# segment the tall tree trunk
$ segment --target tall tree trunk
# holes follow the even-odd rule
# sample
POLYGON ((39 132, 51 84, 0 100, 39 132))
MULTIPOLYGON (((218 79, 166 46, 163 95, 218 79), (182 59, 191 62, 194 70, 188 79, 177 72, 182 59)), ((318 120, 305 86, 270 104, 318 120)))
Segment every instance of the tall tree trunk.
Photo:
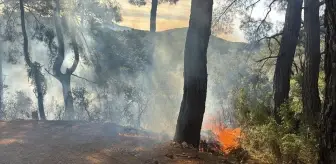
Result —
POLYGON ((306 36, 305 57, 305 67, 303 73, 303 79, 304 77, 303 84, 302 92, 303 104, 303 114, 305 118, 305 122, 312 126, 316 125, 316 121, 319 117, 320 109, 321 104, 319 94, 318 85, 319 69, 321 57, 320 48, 320 32, 319 9, 319 0, 305 0, 304 3, 305 6, 304 11, 304 28, 306 36))
POLYGON ((274 92, 274 109, 273 113, 277 122, 280 124, 281 120, 278 114, 278 110, 281 105, 287 100, 289 96, 290 84, 290 80, 291 70, 298 40, 301 23, 301 11, 303 0, 289 0, 287 6, 285 20, 285 25, 283 30, 283 34, 280 47, 279 54, 277 58, 275 71, 273 88, 274 92))
POLYGON ((71 77, 73 73, 76 69, 78 65, 79 61, 79 51, 78 44, 76 40, 76 33, 75 29, 71 26, 68 26, 66 21, 64 17, 63 26, 70 29, 71 44, 74 52, 75 58, 75 59, 71 67, 66 69, 66 72, 63 74, 61 71, 62 64, 65 58, 64 37, 63 35, 61 19, 60 14, 60 5, 59 0, 54 0, 56 6, 54 9, 54 19, 56 30, 56 34, 58 42, 58 51, 57 56, 53 65, 53 69, 56 79, 58 79, 62 85, 63 91, 64 100, 65 114, 65 119, 70 120, 74 118, 74 113, 73 98, 71 88, 71 77))
POLYGON ((192 0, 191 5, 191 12, 184 53, 184 88, 183 97, 177 122, 174 140, 178 142, 186 142, 193 145, 195 147, 199 147, 200 137, 200 133, 203 120, 203 116, 205 111, 205 107, 207 87, 207 51, 209 40, 211 33, 211 25, 213 4, 213 0, 192 0))
POLYGON ((38 108, 40 116, 41 119, 44 120, 46 119, 44 109, 44 103, 43 105, 44 99, 44 94, 45 94, 43 90, 43 86, 41 82, 41 81, 43 77, 41 77, 41 67, 39 63, 35 62, 33 66, 34 76, 34 81, 35 81, 38 103, 38 108))
POLYGON ((29 53, 28 46, 28 38, 25 25, 25 12, 24 7, 23 0, 20 0, 20 8, 21 20, 21 24, 22 32, 24 40, 24 44, 23 48, 24 54, 24 58, 28 67, 31 69, 33 78, 34 78, 35 86, 37 94, 38 100, 38 108, 41 120, 45 120, 45 115, 44 110, 43 99, 44 95, 41 82, 41 79, 40 74, 41 76, 40 68, 40 64, 36 62, 34 63, 32 63, 29 53))
POLYGON ((325 88, 324 105, 323 109, 321 113, 322 117, 321 118, 321 126, 320 128, 321 132, 320 141, 319 164, 332 164, 336 163, 336 102, 336 43, 336 5, 335 0, 326 0, 325 19, 326 34, 325 41, 325 61, 324 65, 325 77, 325 84, 326 84, 325 88))
POLYGON ((152 3, 150 17, 150 32, 156 32, 156 24, 157 12, 158 4, 158 0, 152 0, 152 3))

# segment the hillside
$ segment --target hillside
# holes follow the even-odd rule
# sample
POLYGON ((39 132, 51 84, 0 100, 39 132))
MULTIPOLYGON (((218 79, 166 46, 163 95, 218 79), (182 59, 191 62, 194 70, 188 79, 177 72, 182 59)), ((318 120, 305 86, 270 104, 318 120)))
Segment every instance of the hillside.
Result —
MULTIPOLYGON (((172 56, 173 61, 171 62, 183 63, 183 51, 184 49, 187 32, 188 28, 177 28, 179 29, 174 29, 161 32, 158 32, 155 40, 156 44, 157 55, 162 55, 159 53, 164 53, 165 55, 172 56)), ((246 44, 247 43, 236 42, 232 42, 219 38, 215 36, 211 36, 210 39, 208 49, 208 57, 210 58, 215 54, 213 53, 218 53, 222 55, 223 57, 227 55, 231 55, 235 53, 237 50, 241 50, 246 44)), ((215 62, 217 61, 211 61, 210 59, 209 63, 215 62)), ((170 58, 168 57, 166 56, 166 58, 170 58)))
MULTIPOLYGON (((87 70, 80 75, 85 77, 95 75, 91 78, 101 83, 109 83, 111 88, 107 94, 110 102, 114 108, 123 109, 123 104, 128 103, 120 101, 124 98, 122 93, 131 91, 139 92, 144 95, 142 96, 151 100, 150 108, 147 115, 143 117, 142 121, 143 125, 152 130, 160 132, 164 129, 166 133, 173 134, 175 127, 175 122, 180 104, 183 87, 183 66, 184 50, 187 28, 174 29, 166 31, 154 33, 122 27, 117 28, 126 30, 114 30, 105 26, 97 26, 91 28, 92 36, 95 40, 94 47, 99 56, 98 64, 94 65, 95 69, 87 70), (121 105, 116 107, 116 103, 121 105), (96 75, 98 69, 98 74, 96 75)), ((238 75, 245 64, 239 59, 247 57, 245 49, 246 43, 231 42, 212 36, 210 40, 208 51, 208 72, 209 76, 208 89, 208 99, 207 112, 211 112, 220 107, 218 101, 227 98, 221 96, 228 93, 239 77, 238 75), (216 92, 223 94, 218 96, 216 92), (221 87, 220 89, 215 87, 221 87)), ((118 119, 125 117, 114 114, 107 120, 125 124, 129 123, 118 119)), ((136 113, 137 109, 135 107, 130 110, 136 113)), ((109 110, 104 108, 101 110, 109 110)))

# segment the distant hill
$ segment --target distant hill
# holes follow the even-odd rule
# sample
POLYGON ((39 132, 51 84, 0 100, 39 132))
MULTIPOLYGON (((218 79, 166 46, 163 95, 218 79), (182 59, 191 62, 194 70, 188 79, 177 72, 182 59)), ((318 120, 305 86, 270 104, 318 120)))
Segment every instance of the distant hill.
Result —
MULTIPOLYGON (((139 57, 146 61, 149 60, 155 60, 152 62, 146 62, 150 64, 154 64, 161 69, 172 69, 182 71, 185 42, 188 28, 178 28, 160 32, 152 33, 148 31, 139 30, 112 24, 113 25, 99 25, 99 31, 95 37, 97 40, 97 44, 101 52, 105 56, 109 54, 114 56, 112 61, 109 61, 109 63, 113 62, 113 66, 124 63, 124 67, 130 67, 134 66, 136 68, 129 68, 135 70, 141 67, 139 64, 139 60, 135 61, 132 58, 139 57), (128 62, 122 60, 133 60, 128 62), (117 64, 113 61, 118 61, 117 64), (114 55, 119 54, 121 55, 114 55), (122 57, 127 56, 129 57, 122 57)), ((208 63, 212 64, 215 62, 218 55, 224 57, 240 55, 244 55, 245 48, 248 44, 240 42, 231 42, 211 35, 208 48, 208 63), (212 58, 216 55, 216 58, 212 58)), ((106 63, 109 59, 103 59, 106 63)))
MULTIPOLYGON (((183 58, 183 52, 185 44, 187 32, 188 28, 178 28, 156 33, 156 41, 157 45, 156 49, 160 49, 159 52, 165 51, 170 52, 171 55, 175 56, 177 60, 182 60, 183 58)), ((233 53, 236 51, 242 50, 247 44, 246 43, 236 42, 232 42, 219 38, 215 36, 211 36, 210 38, 208 50, 208 56, 211 55, 216 52, 224 55, 226 54, 233 53)))

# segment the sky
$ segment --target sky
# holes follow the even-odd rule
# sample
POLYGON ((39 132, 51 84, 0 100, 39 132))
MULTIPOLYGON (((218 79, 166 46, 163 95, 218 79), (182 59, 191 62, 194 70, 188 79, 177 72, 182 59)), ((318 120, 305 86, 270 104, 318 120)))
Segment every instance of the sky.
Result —
MULTIPOLYGON (((188 23, 190 14, 190 8, 191 0, 179 0, 177 4, 175 5, 166 4, 162 4, 158 6, 157 20, 157 31, 162 31, 175 28, 188 27, 188 23)), ((123 21, 119 23, 120 25, 145 30, 149 30, 149 26, 150 10, 151 6, 150 2, 145 6, 139 7, 128 4, 128 0, 118 0, 122 8, 123 21)), ((218 36, 226 40, 240 42, 245 41, 243 32, 239 30, 240 20, 235 18, 233 28, 233 32, 229 34, 221 34, 218 36)), ((267 0, 262 0, 259 4, 255 9, 252 16, 260 18, 267 12, 267 8, 264 7, 267 0)), ((269 19, 275 22, 278 21, 283 21, 284 17, 284 13, 271 12, 269 19)))

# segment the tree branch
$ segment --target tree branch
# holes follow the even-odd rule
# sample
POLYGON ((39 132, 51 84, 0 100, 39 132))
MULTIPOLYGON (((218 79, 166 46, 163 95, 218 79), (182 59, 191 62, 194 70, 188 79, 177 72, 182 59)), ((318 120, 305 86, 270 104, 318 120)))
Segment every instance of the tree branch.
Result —
POLYGON ((45 68, 44 68, 46 72, 55 78, 58 79, 58 76, 55 75, 50 72, 45 68))
POLYGON ((76 69, 78 65, 79 61, 79 53, 78 44, 76 40, 75 31, 72 27, 71 29, 72 31, 70 35, 71 35, 71 43, 74 51, 75 59, 72 65, 68 70, 67 68, 67 73, 72 74, 73 74, 73 73, 76 69))
POLYGON ((272 5, 278 0, 273 0, 268 6, 269 9, 268 10, 265 16, 261 21, 261 22, 258 27, 257 26, 256 32, 258 32, 261 26, 266 20, 268 16, 272 10, 272 5))
POLYGON ((247 10, 251 7, 255 8, 254 7, 255 5, 261 1, 262 0, 257 0, 257 1, 246 7, 246 11, 247 10))
POLYGON ((29 7, 25 7, 29 12, 32 16, 33 15, 34 18, 38 24, 42 24, 38 19, 36 15, 33 13, 29 7))
POLYGON ((64 60, 65 47, 64 46, 64 38, 61 25, 60 16, 60 5, 59 0, 54 0, 54 2, 56 5, 54 8, 54 22, 56 29, 56 34, 58 42, 58 51, 57 56, 54 62, 53 66, 53 70, 56 75, 60 75, 62 74, 60 69, 64 60))
POLYGON ((270 56, 260 59, 254 62, 262 62, 262 61, 274 58, 277 58, 279 56, 271 56, 270 54, 270 56))
POLYGON ((213 23, 213 26, 215 26, 219 21, 221 17, 225 14, 226 14, 226 13, 229 9, 230 8, 239 0, 233 0, 225 9, 216 20, 217 21, 213 23))
POLYGON ((98 83, 91 80, 85 78, 77 75, 75 74, 71 74, 71 75, 80 79, 82 79, 86 81, 94 84, 98 84, 98 83))
POLYGON ((277 39, 279 38, 276 38, 280 36, 284 33, 280 32, 273 35, 269 36, 266 36, 258 40, 257 42, 259 42, 265 39, 274 39, 280 46, 281 42, 277 39))
MULTIPOLYGON (((71 74, 71 75, 80 79, 82 79, 88 82, 95 84, 96 84, 98 83, 91 80, 85 78, 75 74, 71 74)), ((58 76, 55 75, 50 72, 45 68, 45 71, 49 74, 57 79, 58 79, 58 76)))

